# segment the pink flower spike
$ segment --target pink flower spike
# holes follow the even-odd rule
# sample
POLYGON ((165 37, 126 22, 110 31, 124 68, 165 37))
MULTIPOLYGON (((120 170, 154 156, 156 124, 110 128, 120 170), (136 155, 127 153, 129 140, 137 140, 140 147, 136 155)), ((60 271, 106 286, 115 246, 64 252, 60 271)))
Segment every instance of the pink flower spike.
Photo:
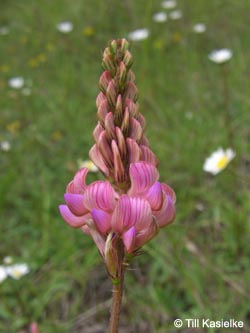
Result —
POLYGON ((91 214, 93 218, 95 224, 100 233, 104 235, 108 233, 111 229, 111 224, 110 222, 111 218, 110 214, 107 213, 101 210, 96 209, 92 209, 91 214))
POLYGON ((63 218, 71 227, 75 228, 79 228, 83 226, 86 223, 87 217, 86 215, 82 216, 77 216, 73 214, 70 210, 67 205, 59 205, 59 210, 63 218))
POLYGON ((107 181, 96 181, 87 187, 86 192, 85 190, 83 202, 86 208, 90 210, 90 211, 94 208, 108 212, 112 212, 115 207, 115 192, 113 188, 109 182, 107 181))
POLYGON ((149 163, 142 161, 141 162, 133 163, 130 166, 129 172, 131 181, 131 187, 128 193, 130 195, 135 195, 144 193, 147 190, 158 180, 159 176, 159 174, 157 170, 154 166, 149 163))
POLYGON ((154 210, 158 210, 162 207, 163 201, 163 196, 161 184, 160 182, 157 182, 146 192, 144 197, 148 200, 153 211, 154 210))
POLYGON ((37 322, 32 322, 29 327, 29 332, 32 333, 39 333, 39 328, 37 322))
POLYGON ((71 211, 74 215, 81 216, 87 213, 89 211, 84 207, 83 202, 83 195, 79 194, 66 193, 64 196, 65 201, 67 205, 71 211))
POLYGON ((172 199, 170 196, 166 195, 164 199, 163 205, 160 211, 153 211, 153 215, 154 215, 157 221, 157 223, 160 228, 165 226, 173 222, 176 213, 175 210, 174 204, 172 199))
POLYGON ((130 253, 134 250, 135 242, 136 230, 134 226, 123 233, 122 237, 125 248, 128 253, 130 253))

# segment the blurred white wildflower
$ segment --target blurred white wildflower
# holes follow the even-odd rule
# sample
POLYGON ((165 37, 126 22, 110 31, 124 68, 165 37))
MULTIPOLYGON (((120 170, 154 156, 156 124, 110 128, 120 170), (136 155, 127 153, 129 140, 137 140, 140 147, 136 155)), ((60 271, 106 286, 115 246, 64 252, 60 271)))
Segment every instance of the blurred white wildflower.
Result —
POLYGON ((0 28, 0 35, 5 35, 9 34, 9 28, 7 26, 3 26, 1 27, 0 28))
POLYGON ((10 142, 8 141, 3 141, 1 142, 0 143, 0 148, 1 150, 6 152, 10 150, 11 148, 10 142))
POLYGON ((235 156, 236 155, 234 151, 230 148, 224 150, 221 148, 219 148, 214 152, 206 159, 204 164, 203 166, 203 170, 210 173, 214 175, 216 175, 224 169, 226 168, 229 163, 235 156))
POLYGON ((204 33, 206 30, 206 25, 203 23, 198 23, 193 26, 193 31, 198 34, 204 33))
POLYGON ((166 9, 171 9, 176 7, 177 6, 177 2, 174 0, 166 0, 165 2, 164 0, 161 4, 162 7, 166 9))
POLYGON ((7 278, 7 274, 6 270, 4 266, 0 266, 0 283, 1 283, 7 278))
POLYGON ((132 41, 140 41, 145 39, 148 38, 149 34, 149 30, 145 28, 143 29, 138 29, 134 31, 129 33, 128 35, 128 39, 132 41))
POLYGON ((3 262, 5 265, 9 265, 13 263, 13 258, 10 256, 6 256, 5 258, 4 256, 3 262))
POLYGON ((6 267, 6 271, 8 276, 12 277, 14 279, 18 280, 23 276, 29 273, 31 271, 26 263, 19 263, 21 264, 16 264, 9 266, 6 267))
POLYGON ((171 11, 169 14, 170 19, 175 20, 181 19, 183 15, 182 12, 183 11, 177 10, 173 10, 175 11, 171 11))
POLYGON ((79 168, 84 168, 84 167, 89 169, 90 172, 98 172, 98 169, 96 165, 90 160, 86 160, 84 161, 80 159, 78 159, 77 162, 79 168))
POLYGON ((73 25, 72 23, 68 21, 63 21, 65 22, 61 22, 56 25, 58 26, 56 26, 58 31, 62 33, 70 33, 73 29, 73 25))
POLYGON ((209 55, 208 58, 215 63, 220 64, 224 63, 230 60, 231 59, 233 54, 231 50, 229 49, 223 48, 225 49, 216 50, 212 51, 209 55))
POLYGON ((24 78, 22 77, 12 77, 14 78, 10 78, 8 82, 8 83, 11 88, 18 89, 22 88, 24 85, 24 78))
POLYGON ((164 22, 167 20, 167 14, 164 12, 157 12, 159 13, 155 13, 153 16, 153 19, 154 21, 159 23, 164 22))

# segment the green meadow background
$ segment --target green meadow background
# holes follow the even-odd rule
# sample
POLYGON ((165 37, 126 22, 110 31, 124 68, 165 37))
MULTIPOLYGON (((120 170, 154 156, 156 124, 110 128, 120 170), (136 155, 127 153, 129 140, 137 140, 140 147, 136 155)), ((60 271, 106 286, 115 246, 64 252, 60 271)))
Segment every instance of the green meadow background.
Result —
MULTIPOLYGON (((37 321, 41 333, 105 333, 107 329, 112 287, 99 254, 90 237, 68 227, 58 213, 58 204, 62 203, 66 184, 71 180, 78 167, 77 159, 88 159, 88 152, 93 144, 92 132, 96 124, 96 110, 95 101, 98 91, 102 52, 110 40, 127 36, 129 32, 139 28, 149 28, 149 39, 131 43, 141 112, 147 120, 147 134, 153 150, 160 160, 161 181, 169 183, 175 190, 177 197, 177 216, 174 224, 164 229, 144 248, 145 253, 135 259, 126 274, 125 289, 121 319, 121 333, 136 333, 199 332, 193 328, 175 328, 173 323, 176 318, 208 318, 215 320, 232 318, 244 321, 244 329, 198 329, 201 333, 250 332, 250 235, 250 59, 249 0, 178 0, 178 7, 184 15, 181 19, 158 23, 152 21, 152 15, 162 10, 161 1, 140 0, 108 1, 86 0, 34 1, 0 0, 0 27, 7 26, 10 33, 0 35, 0 141, 10 141, 10 151, 0 151, 0 260, 11 255, 16 263, 23 262, 29 265, 30 273, 19 280, 7 279, 0 284, 0 333, 28 333, 29 323, 37 321), (235 149, 236 157, 225 170, 215 177, 202 171, 204 160, 219 147, 235 149), (233 52, 233 58, 223 66, 210 62, 207 55, 216 48, 230 48, 233 52), (8 87, 8 79, 21 75, 30 94, 8 87), (70 34, 61 34, 55 26, 62 21, 71 21, 75 27, 70 34), (193 32, 193 25, 200 22, 206 23, 207 31, 198 35, 193 32)), ((88 181, 93 181, 102 176, 90 173, 88 181)))

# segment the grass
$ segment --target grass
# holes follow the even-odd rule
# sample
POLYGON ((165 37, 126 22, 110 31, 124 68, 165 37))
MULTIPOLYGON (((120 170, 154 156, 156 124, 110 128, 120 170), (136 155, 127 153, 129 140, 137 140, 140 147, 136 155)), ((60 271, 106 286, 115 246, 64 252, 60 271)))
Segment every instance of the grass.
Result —
MULTIPOLYGON (((0 141, 7 140, 11 143, 11 151, 0 153, 0 223, 0 260, 9 254, 18 262, 28 262, 31 273, 17 281, 9 279, 0 284, 0 332, 16 333, 27 332, 29 323, 37 320, 41 332, 82 332, 89 333, 106 332, 111 286, 97 251, 90 238, 78 231, 69 229, 59 216, 57 207, 62 201, 65 187, 77 169, 77 158, 86 158, 93 143, 92 132, 96 122, 95 99, 98 93, 98 79, 101 72, 101 54, 108 41, 115 38, 124 37, 135 28, 148 27, 151 32, 149 39, 132 45, 135 72, 140 95, 140 110, 147 119, 147 133, 152 148, 160 160, 161 180, 171 184, 177 193, 177 218, 173 225, 163 230, 145 249, 146 254, 136 259, 126 276, 124 306, 121 323, 122 332, 138 332, 161 333, 181 331, 173 326, 174 318, 209 318, 213 320, 232 318, 244 321, 244 332, 250 330, 249 293, 249 258, 250 254, 249 237, 250 226, 249 127, 250 83, 249 79, 250 57, 250 37, 248 27, 250 4, 247 0, 178 1, 178 6, 183 12, 183 19, 159 24, 152 21, 152 14, 160 10, 160 1, 76 1, 63 0, 59 2, 44 0, 39 2, 10 0, 1 2, 0 26, 9 26, 10 34, 0 37, 0 90, 0 141), (205 158, 219 146, 229 147, 229 140, 224 105, 221 67, 209 62, 207 55, 213 48, 230 47, 235 54, 228 65, 230 98, 229 103, 230 119, 233 132, 233 148, 237 155, 228 168, 216 177, 206 175, 202 168, 205 158), (31 96, 26 96, 8 86, 8 78, 21 75, 31 87, 31 96), (63 19, 74 22, 74 30, 68 35, 60 34, 54 26, 63 19), (194 35, 192 25, 200 21, 206 23, 208 31, 201 35, 194 35), (94 32, 86 36, 86 27, 94 32)), ((209 333, 224 331, 210 328, 209 333)), ((99 176, 91 175, 89 181, 95 180, 99 176)), ((228 333, 241 330, 227 329, 228 333)))

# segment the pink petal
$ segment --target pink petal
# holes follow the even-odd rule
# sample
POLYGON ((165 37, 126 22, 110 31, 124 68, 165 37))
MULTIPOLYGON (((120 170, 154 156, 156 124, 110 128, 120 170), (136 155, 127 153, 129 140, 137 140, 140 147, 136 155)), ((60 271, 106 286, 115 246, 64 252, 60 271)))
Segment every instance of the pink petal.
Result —
POLYGON ((110 231, 111 229, 111 225, 110 221, 111 219, 111 215, 101 210, 96 209, 92 209, 91 214, 93 218, 95 224, 100 233, 104 235, 110 231))
POLYGON ((115 207, 115 192, 114 190, 108 181, 97 181, 88 186, 85 192, 83 202, 86 208, 90 210, 90 212, 93 208, 103 210, 107 212, 112 212, 115 207))
POLYGON ((125 248, 128 253, 130 253, 134 250, 135 242, 136 230, 134 226, 123 233, 122 238, 125 248))
POLYGON ((153 211, 153 215, 154 215, 157 221, 157 223, 160 228, 165 226, 173 222, 176 214, 174 204, 172 199, 170 196, 166 195, 164 199, 163 205, 160 211, 153 211))
POLYGON ((111 169, 113 166, 113 156, 109 142, 106 131, 103 131, 100 135, 97 143, 98 149, 100 152, 106 165, 110 167, 111 169))
POLYGON ((120 128, 118 127, 115 128, 116 134, 118 147, 122 158, 125 158, 126 154, 126 146, 124 136, 120 128))
POLYGON ((101 92, 100 92, 97 97, 96 99, 96 103, 97 109, 98 109, 100 105, 103 101, 107 100, 105 95, 101 92))
POLYGON ((60 213, 65 221, 72 227, 75 228, 79 228, 83 226, 85 224, 89 217, 88 214, 81 216, 77 216, 73 214, 70 210, 67 205, 60 205, 59 208, 60 213))
POLYGON ((137 120, 140 124, 142 128, 142 130, 144 130, 146 126, 146 122, 144 116, 140 113, 138 113, 138 115, 136 117, 137 120))
POLYGON ((97 167, 108 177, 109 175, 109 171, 98 148, 97 147, 96 143, 90 150, 89 153, 90 158, 97 167))
POLYGON ((141 156, 141 151, 139 145, 135 142, 136 141, 130 138, 127 138, 126 141, 127 150, 127 154, 128 164, 134 163, 139 161, 141 156))
POLYGON ((136 195, 144 193, 147 190, 158 180, 159 176, 159 174, 157 170, 152 164, 142 161, 141 162, 133 163, 130 166, 129 172, 131 181, 131 187, 129 191, 129 195, 136 195))
POLYGON ((118 147, 114 139, 111 144, 113 154, 114 162, 114 174, 115 180, 117 183, 121 183, 125 181, 125 172, 123 164, 118 147))
POLYGON ((149 241, 154 237, 155 237, 158 232, 158 227, 156 221, 152 218, 150 223, 148 224, 147 228, 145 228, 136 234, 135 247, 136 249, 139 248, 149 241))
POLYGON ((84 193, 84 192, 86 188, 86 177, 88 172, 88 168, 83 168, 79 170, 78 170, 73 179, 73 183, 75 188, 80 192, 78 193, 84 193))
POLYGON ((105 127, 107 134, 107 135, 110 140, 115 138, 115 132, 114 117, 112 112, 109 112, 105 117, 105 127))
POLYGON ((142 128, 140 124, 135 118, 131 118, 130 121, 129 128, 130 130, 129 137, 137 142, 139 142, 142 136, 143 132, 142 128))
POLYGON ((125 102, 125 106, 128 107, 129 113, 130 113, 132 117, 136 117, 138 115, 138 111, 139 107, 137 103, 135 103, 130 99, 126 98, 125 102))
POLYGON ((145 194, 144 196, 148 201, 150 204, 152 210, 158 210, 162 207, 163 201, 163 196, 161 184, 160 182, 156 182, 145 194))
POLYGON ((102 92, 105 93, 109 84, 112 79, 109 71, 104 71, 101 76, 99 82, 99 87, 102 92))
POLYGON ((74 215, 81 216, 87 213, 88 211, 84 205, 83 204, 83 195, 79 194, 66 193, 64 196, 65 201, 67 205, 71 211, 74 215))
POLYGON ((158 160, 155 155, 151 150, 150 148, 146 146, 141 144, 140 146, 142 154, 142 158, 141 156, 142 161, 145 161, 150 163, 154 165, 155 166, 157 166, 159 162, 158 161, 158 160))
POLYGON ((139 230, 147 225, 148 221, 152 220, 152 214, 149 203, 145 200, 141 198, 132 198, 126 195, 122 195, 119 200, 112 216, 111 222, 112 228, 115 232, 122 233, 127 230, 133 226, 135 226, 136 230, 139 230))
POLYGON ((104 130, 101 124, 100 123, 99 121, 93 132, 93 136, 95 141, 97 142, 99 138, 100 135, 104 130))
POLYGON ((101 255, 104 257, 105 243, 105 238, 98 232, 94 223, 92 220, 88 220, 87 223, 87 227, 88 225, 89 232, 91 236, 98 248, 101 255))
POLYGON ((98 119, 101 123, 103 126, 104 124, 104 120, 106 115, 109 111, 109 107, 107 99, 106 98, 100 102, 98 109, 97 115, 98 119))
POLYGON ((164 183, 161 183, 162 188, 163 192, 171 197, 174 204, 176 201, 176 195, 174 191, 171 187, 164 183))

